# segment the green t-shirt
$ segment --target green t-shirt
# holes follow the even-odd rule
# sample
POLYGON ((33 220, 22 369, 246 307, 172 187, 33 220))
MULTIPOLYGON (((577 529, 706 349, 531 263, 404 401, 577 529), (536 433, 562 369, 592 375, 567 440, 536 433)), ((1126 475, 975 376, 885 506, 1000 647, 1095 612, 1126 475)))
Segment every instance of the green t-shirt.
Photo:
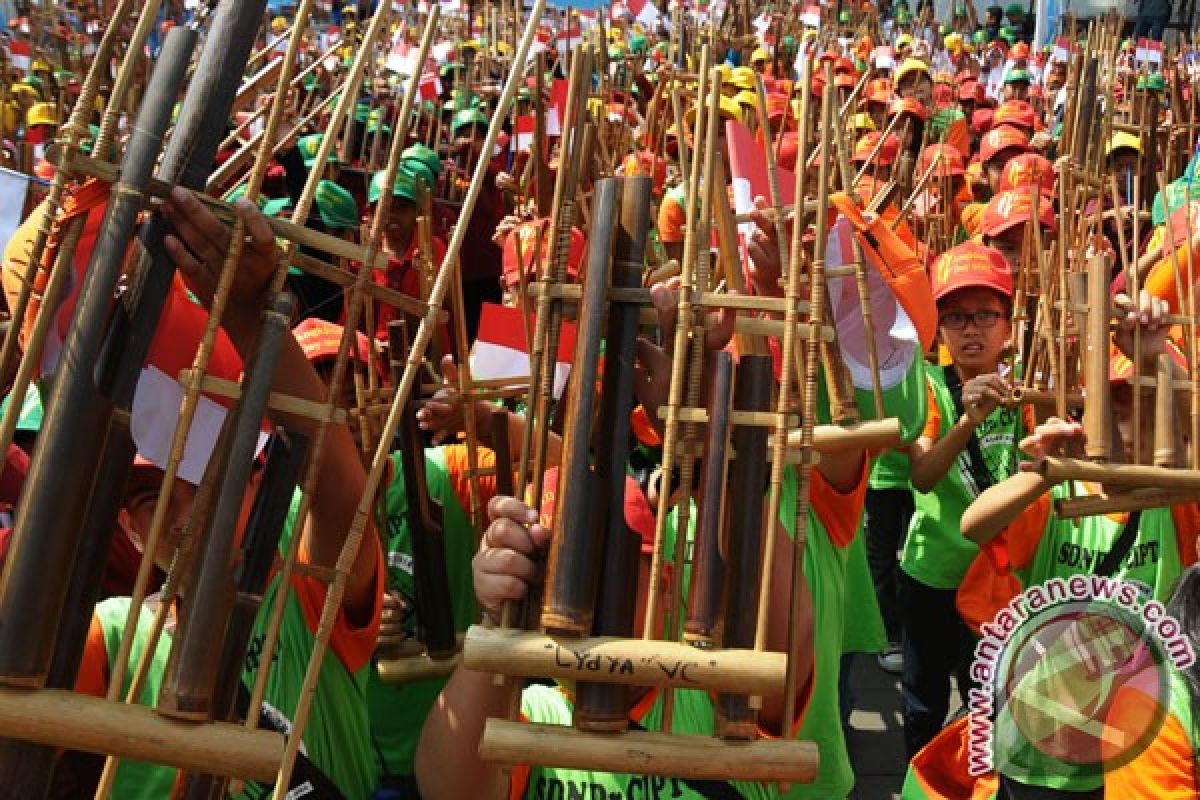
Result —
MULTIPOLYGON (((1028 565, 1014 570, 1024 587, 1042 584, 1052 578, 1094 574, 1096 567, 1118 539, 1125 523, 1104 515, 1064 521, 1052 512, 1047 515, 1033 558, 1028 565)), ((1141 511, 1137 536, 1122 562, 1113 573, 1113 577, 1139 584, 1144 596, 1166 603, 1184 567, 1178 545, 1178 537, 1171 508, 1161 507, 1141 511)), ((1064 483, 1053 488, 1050 493, 1051 501, 1071 496, 1070 487, 1064 483)), ((1085 486, 1076 483, 1073 491, 1076 496, 1089 494, 1085 486)))
MULTIPOLYGON (((332 651, 323 660, 309 719, 302 739, 305 755, 337 785, 348 800, 369 800, 377 783, 376 766, 370 743, 365 694, 368 665, 351 674, 332 651)), ((315 640, 295 590, 288 593, 272 670, 264 698, 265 712, 286 720, 294 711, 315 640)), ((175 775, 175 768, 123 760, 117 774, 113 797, 153 800, 169 797, 175 775)), ((247 651, 243 682, 249 689, 255 681, 262 644, 279 585, 277 577, 267 587, 247 651)), ((110 673, 124 626, 130 598, 111 598, 96 606, 96 614, 104 633, 110 673)), ((150 706, 155 706, 172 639, 166 633, 159 640, 151 671, 138 702, 150 706)), ((136 663, 150 631, 154 615, 143 607, 130 661, 136 663)), ((300 495, 297 491, 281 542, 281 551, 286 548, 294 523, 300 495)), ((240 797, 252 800, 270 796, 269 789, 249 782, 240 797)))
POLYGON ((870 489, 910 489, 910 482, 911 464, 907 453, 898 450, 890 449, 885 451, 876 458, 873 464, 869 480, 870 489))
MULTIPOLYGON (((754 783, 738 782, 723 783, 644 775, 598 772, 531 765, 524 794, 529 799, 604 798, 608 800, 643 798, 691 800, 726 796, 731 786, 745 800, 763 800, 775 796, 773 787, 754 783)), ((572 721, 572 703, 559 687, 532 684, 522 692, 521 712, 532 723, 570 725, 572 721)), ((674 733, 707 736, 713 735, 715 718, 712 702, 708 694, 698 690, 676 690, 672 729, 674 733)), ((631 729, 639 726, 649 730, 658 730, 661 720, 661 700, 659 697, 641 720, 632 720, 631 729)))
MULTIPOLYGON (((367 690, 372 741, 381 763, 381 774, 394 777, 412 775, 415 750, 423 723, 447 679, 437 678, 398 685, 382 683, 375 669, 371 669, 367 690)), ((471 562, 475 549, 474 528, 452 489, 444 448, 425 450, 426 479, 430 497, 441 503, 447 567, 455 627, 460 633, 477 619, 477 608, 473 588, 471 562)), ((415 610, 415 590, 412 567, 411 535, 406 520, 407 500, 400 454, 393 456, 393 478, 385 491, 387 526, 386 551, 388 590, 400 593, 411 608, 415 610)), ((410 613, 407 623, 410 635, 416 635, 416 615, 410 613)))
POLYGON ((887 646, 887 636, 867 559, 864 531, 864 521, 860 519, 857 533, 847 549, 845 582, 846 586, 842 649, 844 653, 865 653, 874 654, 882 652, 887 646))
MULTIPOLYGON (((956 589, 979 552, 978 546, 960 534, 960 521, 967 507, 981 492, 971 474, 969 457, 965 447, 945 476, 927 493, 914 491, 914 509, 900 567, 913 578, 934 589, 956 589)), ((1020 457, 1017 445, 1026 433, 1020 410, 1001 407, 994 411, 975 430, 985 464, 996 484, 1017 472, 1020 457)), ((937 439, 945 437, 959 418, 942 370, 932 369, 925 374, 940 417, 937 439)))

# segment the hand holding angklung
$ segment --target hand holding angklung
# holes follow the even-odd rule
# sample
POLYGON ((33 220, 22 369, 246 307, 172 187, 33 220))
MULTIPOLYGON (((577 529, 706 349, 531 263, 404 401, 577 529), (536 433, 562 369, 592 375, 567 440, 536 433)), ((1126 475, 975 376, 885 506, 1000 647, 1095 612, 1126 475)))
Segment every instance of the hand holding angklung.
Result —
POLYGON ((1019 449, 1033 461, 1021 463, 1021 469, 1026 470, 1032 468, 1033 462, 1046 457, 1068 455, 1079 450, 1084 442, 1084 430, 1082 425, 1076 422, 1065 421, 1056 417, 1050 417, 1035 429, 1033 433, 1020 442, 1019 449))
POLYGON ((1012 386, 1006 379, 995 373, 990 373, 976 377, 963 384, 962 397, 964 412, 970 421, 976 426, 982 423, 1011 393, 1012 386))
POLYGON ((1114 342, 1119 350, 1132 360, 1135 355, 1135 342, 1134 331, 1141 327, 1140 346, 1143 367, 1147 368, 1158 354, 1165 352, 1166 340, 1171 327, 1164 321, 1168 308, 1166 301, 1151 296, 1149 292, 1142 289, 1137 305, 1127 294, 1118 294, 1113 301, 1114 309, 1121 315, 1114 337, 1114 342))
POLYGON ((475 592, 480 606, 493 621, 498 620, 501 607, 505 602, 521 600, 527 593, 530 585, 542 578, 541 569, 537 562, 539 554, 548 545, 550 531, 537 522, 537 512, 516 498, 498 496, 489 501, 488 510, 491 523, 482 537, 480 549, 472 563, 475 592))
MULTIPOLYGON (((197 298, 207 305, 211 303, 230 244, 231 228, 220 220, 192 192, 176 187, 162 206, 162 212, 173 228, 173 233, 165 238, 166 249, 197 298)), ((243 199, 234 204, 246 237, 231 289, 228 315, 247 313, 256 318, 262 306, 263 297, 277 266, 277 252, 273 234, 266 220, 254 205, 243 199)))
MULTIPOLYGON (((651 299, 658 316, 662 345, 657 344, 643 336, 636 340, 637 360, 635 367, 635 393, 652 423, 661 430, 662 423, 658 418, 658 410, 668 402, 672 367, 672 352, 674 348, 679 280, 675 277, 665 284, 657 284, 651 287, 651 299)), ((715 324, 704 324, 705 333, 704 348, 709 352, 720 350, 728 344, 733 335, 735 315, 731 309, 722 309, 715 317, 715 324)))
POLYGON ((442 360, 443 385, 438 389, 430 400, 426 401, 416 413, 417 422, 420 429, 431 434, 432 445, 437 446, 448 440, 452 439, 465 429, 465 424, 461 399, 458 388, 459 380, 458 368, 452 356, 447 355, 442 360))

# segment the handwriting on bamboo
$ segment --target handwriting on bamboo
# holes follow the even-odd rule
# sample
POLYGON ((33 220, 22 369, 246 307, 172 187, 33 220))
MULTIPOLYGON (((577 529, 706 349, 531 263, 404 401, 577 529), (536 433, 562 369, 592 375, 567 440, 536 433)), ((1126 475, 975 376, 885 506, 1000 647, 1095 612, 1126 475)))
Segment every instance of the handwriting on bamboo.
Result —
POLYGON ((705 665, 700 662, 684 660, 664 660, 654 656, 632 658, 592 652, 588 650, 576 650, 560 644, 553 644, 556 667, 572 669, 576 671, 614 675, 634 675, 646 669, 659 670, 671 680, 689 683, 697 683, 699 679, 689 674, 689 670, 701 669, 705 665))

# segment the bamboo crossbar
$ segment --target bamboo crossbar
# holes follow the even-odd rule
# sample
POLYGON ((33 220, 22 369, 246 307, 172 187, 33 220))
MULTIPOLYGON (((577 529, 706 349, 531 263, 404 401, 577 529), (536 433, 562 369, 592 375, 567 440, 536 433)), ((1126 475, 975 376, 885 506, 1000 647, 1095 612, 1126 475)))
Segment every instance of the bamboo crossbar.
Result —
MULTIPOLYGON (((693 305, 698 308, 745 310, 783 314, 788 306, 787 298, 730 294, 719 292, 701 291, 694 294, 693 305)), ((554 299, 577 301, 582 297, 582 286, 578 284, 545 284, 540 282, 529 285, 529 295, 535 298, 545 295, 554 299)), ((635 303, 651 306, 650 288, 609 288, 606 297, 612 302, 635 303)), ((795 305, 798 312, 807 313, 809 304, 804 300, 798 300, 795 305)))
MULTIPOLYGON (((310 247, 342 258, 365 263, 367 249, 346 240, 308 228, 290 221, 274 217, 266 217, 274 235, 304 247, 310 247)), ((116 182, 120 169, 111 163, 76 153, 71 155, 69 161, 70 169, 77 174, 107 182, 116 182)), ((236 211, 233 205, 204 193, 192 191, 193 195, 222 220, 228 222, 236 218, 236 211)), ((151 198, 166 199, 173 188, 171 184, 152 177, 148 184, 146 192, 151 198)), ((371 262, 375 268, 387 268, 388 257, 380 252, 371 262)), ((305 268, 303 262, 295 265, 305 268)))
POLYGON ((384 684, 397 685, 438 678, 448 678, 462 662, 461 652, 447 659, 434 659, 424 653, 403 658, 377 661, 376 666, 379 678, 384 684))
POLYGON ((1167 468, 1142 465, 1118 464, 1102 464, 1080 459, 1048 457, 1035 462, 1035 468, 1043 477, 1053 481, 1075 480, 1092 482, 1114 487, 1167 489, 1200 493, 1200 470, 1167 468))
POLYGON ((166 765, 199 772, 264 781, 273 780, 283 753, 284 736, 265 730, 253 730, 227 723, 191 723, 172 720, 147 707, 112 703, 100 698, 54 689, 28 690, 0 688, 0 731, 4 736, 71 750, 77 750, 166 765))
POLYGON ((538 765, 596 771, 708 780, 807 783, 815 779, 818 762, 817 746, 813 743, 781 739, 761 739, 753 741, 726 741, 712 737, 676 735, 645 731, 633 731, 617 734, 588 734, 565 726, 518 723, 494 718, 487 721, 480 744, 480 754, 484 760, 512 765, 529 764, 531 754, 536 754, 538 765))
POLYGON ((1200 492, 1190 491, 1178 491, 1155 488, 1139 489, 1124 493, 1096 496, 1081 496, 1056 499, 1054 505, 1056 516, 1065 519, 1072 519, 1096 515, 1118 513, 1184 504, 1195 503, 1200 497, 1200 492))
POLYGON ((786 654, 762 651, 700 649, 681 642, 594 636, 580 638, 509 629, 494 629, 476 625, 468 629, 464 647, 463 663, 468 669, 522 677, 538 676, 569 680, 594 680, 631 686, 686 688, 779 696, 783 693, 786 654))
MULTIPOLYGON (((298 415, 321 421, 345 424, 349 417, 348 411, 336 407, 331 415, 326 413, 324 404, 277 392, 271 392, 268 401, 268 408, 273 411, 298 415)), ((202 393, 215 395, 235 400, 241 396, 241 385, 236 381, 225 379, 209 374, 205 374, 198 387, 202 393)), ((196 372, 190 368, 182 370, 179 374, 179 381, 185 388, 193 386, 196 382, 196 372)))

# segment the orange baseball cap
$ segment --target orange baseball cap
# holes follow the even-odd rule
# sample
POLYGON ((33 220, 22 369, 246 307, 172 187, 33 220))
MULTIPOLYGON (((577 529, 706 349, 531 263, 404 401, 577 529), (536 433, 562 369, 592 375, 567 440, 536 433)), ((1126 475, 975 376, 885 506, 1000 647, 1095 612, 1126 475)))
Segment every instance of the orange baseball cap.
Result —
POLYGON ((960 221, 963 227, 970 236, 974 236, 978 233, 984 211, 986 207, 985 203, 978 202, 965 205, 960 212, 960 221))
POLYGON ((1023 152, 1028 151, 1029 139, 1023 132, 1011 126, 1003 125, 992 129, 983 137, 980 147, 980 160, 985 165, 998 154, 1010 149, 1019 149, 1023 152))
POLYGON ((982 136, 989 132, 992 128, 994 124, 994 110, 990 108, 978 108, 972 113, 971 122, 971 126, 974 132, 982 136))
POLYGON ((894 98, 894 91, 891 81, 885 78, 877 78, 869 81, 864 91, 864 101, 867 103, 878 103, 885 104, 890 106, 894 98))
POLYGON ((934 300, 938 301, 950 293, 967 288, 981 287, 994 290, 1010 298, 1013 292, 1013 279, 1011 270, 1001 253, 994 249, 968 240, 944 253, 934 263, 932 281, 934 300))
POLYGON ((1054 195, 1056 178, 1053 165, 1047 158, 1035 153, 1027 153, 1011 159, 1005 164, 999 183, 999 191, 1003 192, 1027 187, 1031 185, 1038 185, 1043 196, 1050 197, 1054 195))
MULTIPOLYGON (((292 333, 307 359, 312 363, 337 357, 344 328, 341 326, 313 316, 304 320, 294 327, 292 333)), ((369 350, 367 336, 360 331, 356 335, 357 345, 355 355, 359 362, 365 364, 369 363, 369 350)))
POLYGON ((995 109, 993 119, 995 125, 1012 125, 1032 131, 1037 129, 1037 116, 1032 106, 1027 102, 1020 100, 1008 100, 1001 104, 995 109))
POLYGON ((1013 60, 1026 59, 1030 57, 1030 49, 1028 44, 1024 42, 1019 42, 1013 46, 1010 52, 1010 56, 1013 60))
POLYGON ((972 78, 964 81, 959 85, 958 96, 959 100, 964 101, 969 101, 980 102, 983 97, 983 91, 978 81, 972 78))
MULTIPOLYGON (((1032 202, 1029 191, 1011 190, 996 195, 989 201, 982 218, 980 232, 987 236, 997 236, 1018 225, 1029 221, 1033 216, 1032 202)), ((1052 204, 1043 197, 1039 197, 1039 209, 1038 214, 1041 225, 1046 229, 1054 231, 1057 222, 1052 204)))
POLYGON ((929 112, 922 103, 914 98, 897 98, 893 103, 890 109, 890 115, 897 116, 906 113, 912 114, 922 121, 929 120, 929 112))
POLYGON ((934 159, 939 157, 934 177, 957 177, 965 174, 965 168, 961 152, 955 147, 944 144, 927 145, 921 153, 917 168, 921 176, 933 165, 934 159))
MULTIPOLYGON (((506 238, 502 256, 502 284, 510 288, 519 284, 518 263, 522 263, 529 279, 536 279, 552 249, 553 232, 549 229, 550 218, 539 218, 521 224, 511 230, 506 238), (520 262, 517 256, 517 236, 520 242, 520 262)), ((586 238, 578 228, 572 228, 566 267, 567 277, 572 280, 577 280, 586 255, 586 238)))
MULTIPOLYGON (((883 133, 874 131, 866 134, 858 140, 855 146, 852 160, 856 163, 862 163, 868 160, 879 144, 883 133)), ((899 154, 900 140, 895 134, 889 134, 879 149, 877 157, 880 166, 887 166, 893 163, 899 154)))

